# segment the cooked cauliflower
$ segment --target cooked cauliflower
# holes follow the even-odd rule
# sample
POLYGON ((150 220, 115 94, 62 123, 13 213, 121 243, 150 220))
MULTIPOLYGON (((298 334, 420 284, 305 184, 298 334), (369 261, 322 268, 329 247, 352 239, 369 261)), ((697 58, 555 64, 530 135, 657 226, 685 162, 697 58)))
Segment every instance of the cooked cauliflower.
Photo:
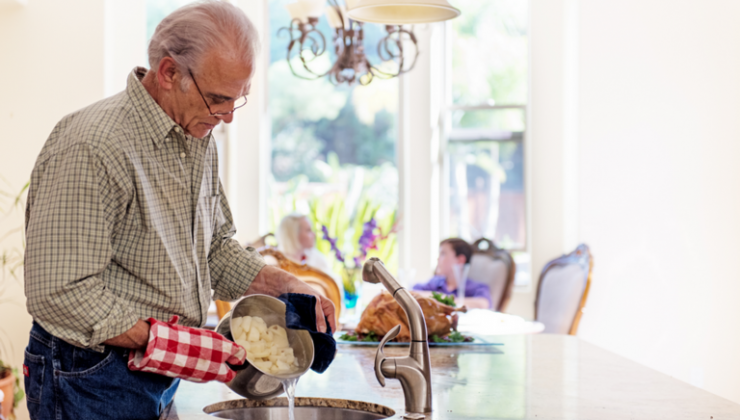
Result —
POLYGON ((287 331, 279 325, 273 325, 268 327, 263 319, 259 317, 244 316, 232 319, 232 334, 236 343, 245 348, 247 352, 247 358, 252 365, 267 373, 280 374, 293 372, 297 370, 298 362, 294 355, 293 348, 290 347, 287 336, 287 331))

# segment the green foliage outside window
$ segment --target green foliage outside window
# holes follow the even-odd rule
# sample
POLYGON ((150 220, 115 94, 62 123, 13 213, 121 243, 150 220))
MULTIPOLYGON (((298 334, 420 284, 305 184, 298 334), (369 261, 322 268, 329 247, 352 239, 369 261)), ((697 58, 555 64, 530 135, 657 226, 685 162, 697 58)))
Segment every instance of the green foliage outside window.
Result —
POLYGON ((467 0, 460 5, 462 15, 452 21, 453 33, 452 91, 454 104, 467 105, 484 104, 494 100, 496 104, 525 104, 527 100, 528 54, 528 2, 524 0, 467 0))

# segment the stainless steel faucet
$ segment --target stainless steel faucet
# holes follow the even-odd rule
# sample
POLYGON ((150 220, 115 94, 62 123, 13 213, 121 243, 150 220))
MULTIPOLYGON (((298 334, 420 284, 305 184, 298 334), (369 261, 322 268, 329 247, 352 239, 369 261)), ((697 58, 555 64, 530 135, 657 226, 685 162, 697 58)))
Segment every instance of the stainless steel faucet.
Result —
POLYGON ((404 417, 416 419, 424 418, 424 414, 432 411, 432 397, 430 357, 425 319, 420 305, 407 289, 400 286, 378 258, 371 258, 363 266, 363 281, 371 283, 382 283, 391 294, 405 312, 408 319, 411 339, 409 356, 403 357, 385 357, 383 350, 385 344, 396 337, 400 331, 402 325, 397 325, 386 334, 381 341, 376 354, 375 363, 375 374, 381 386, 385 386, 385 378, 394 378, 400 381, 404 392, 406 413, 404 417))

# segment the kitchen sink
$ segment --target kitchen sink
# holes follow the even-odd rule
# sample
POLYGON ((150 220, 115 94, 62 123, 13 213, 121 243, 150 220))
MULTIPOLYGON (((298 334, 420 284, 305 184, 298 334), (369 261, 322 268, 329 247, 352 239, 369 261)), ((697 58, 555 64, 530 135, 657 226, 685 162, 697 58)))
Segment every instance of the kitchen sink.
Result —
MULTIPOLYGON (((295 418, 302 420, 372 420, 383 419, 394 416, 396 411, 381 405, 359 401, 334 399, 296 397, 295 402, 295 418)), ((276 398, 263 401, 248 400, 244 399, 227 401, 210 405, 203 409, 206 413, 218 418, 245 420, 289 420, 288 403, 287 398, 276 398)))

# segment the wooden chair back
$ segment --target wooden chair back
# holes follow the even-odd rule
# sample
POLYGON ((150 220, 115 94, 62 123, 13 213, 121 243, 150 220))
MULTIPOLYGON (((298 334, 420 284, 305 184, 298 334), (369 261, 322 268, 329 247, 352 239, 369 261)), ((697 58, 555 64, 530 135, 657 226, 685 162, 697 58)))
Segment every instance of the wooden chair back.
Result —
POLYGON ((227 301, 217 300, 215 300, 215 303, 217 315, 219 320, 221 320, 231 309, 231 303, 227 301))
POLYGON ((298 263, 288 258, 281 252, 275 248, 271 247, 265 247, 258 250, 268 264, 275 266, 288 272, 310 285, 321 295, 327 298, 334 303, 337 318, 339 317, 342 305, 340 290, 338 286, 332 277, 322 271, 308 265, 298 263))
POLYGON ((593 267, 593 259, 588 246, 582 243, 572 252, 555 259, 546 264, 540 276, 535 304, 535 319, 545 324, 545 333, 555 333, 576 335, 590 287, 593 267))
MULTIPOLYGON (((337 319, 341 312, 342 307, 340 289, 332 278, 327 274, 313 267, 303 264, 296 263, 288 258, 281 252, 275 248, 269 247, 264 247, 257 250, 265 260, 268 265, 275 266, 292 274, 312 287, 321 295, 334 302, 337 319)), ((231 303, 223 301, 217 300, 215 301, 217 313, 219 320, 223 318, 231 309, 231 303)), ((252 243, 247 246, 254 246, 252 243)))
POLYGON ((470 270, 467 277, 476 281, 485 283, 489 286, 492 302, 492 310, 500 312, 504 312, 510 300, 513 289, 516 267, 513 259, 510 253, 495 246, 493 242, 485 238, 480 238, 472 244, 473 252, 470 263, 470 270))

